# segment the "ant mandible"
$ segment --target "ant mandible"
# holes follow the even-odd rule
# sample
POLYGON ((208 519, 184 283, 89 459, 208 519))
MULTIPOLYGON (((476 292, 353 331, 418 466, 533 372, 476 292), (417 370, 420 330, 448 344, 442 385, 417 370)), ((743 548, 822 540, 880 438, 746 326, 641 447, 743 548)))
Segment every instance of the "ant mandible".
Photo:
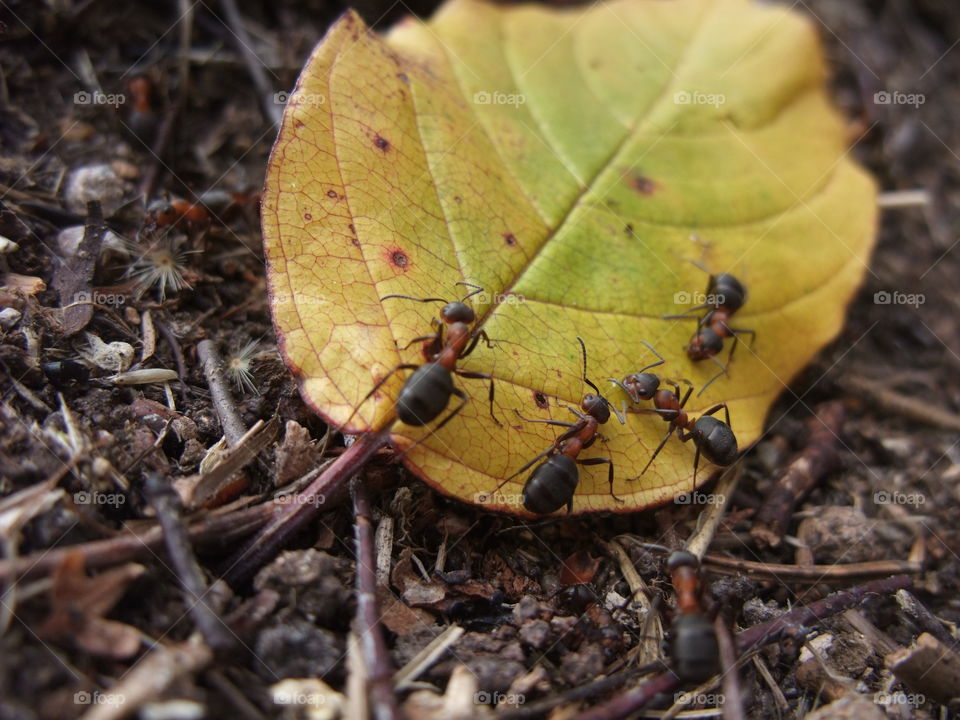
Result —
POLYGON ((502 425, 493 412, 494 384, 492 375, 456 368, 457 362, 472 353, 481 338, 490 349, 495 346, 485 331, 470 327, 476 322, 476 313, 465 301, 484 289, 471 283, 457 282, 475 289, 459 301, 450 302, 443 298, 424 298, 395 294, 386 295, 380 300, 405 299, 423 303, 434 302, 446 303, 432 323, 436 329, 435 333, 414 338, 401 349, 405 349, 417 342, 424 342, 423 351, 426 362, 420 365, 407 363, 397 365, 378 381, 357 405, 357 409, 383 385, 398 370, 413 370, 398 394, 395 404, 396 417, 405 424, 419 427, 431 422, 445 410, 453 394, 461 400, 460 404, 438 423, 431 433, 437 432, 462 410, 468 400, 467 395, 453 384, 453 373, 464 378, 489 380, 489 409, 491 417, 498 426, 502 425))
POLYGON ((683 409, 691 394, 694 386, 688 380, 680 379, 688 387, 681 400, 679 383, 646 371, 664 363, 664 359, 647 341, 641 341, 659 360, 620 381, 612 378, 607 379, 622 389, 633 403, 637 404, 642 400, 653 400, 654 408, 639 408, 632 412, 657 414, 670 425, 667 432, 639 475, 627 480, 635 480, 645 473, 675 431, 682 442, 693 441, 696 448, 694 463, 693 487, 696 488, 696 477, 701 454, 716 465, 723 467, 730 465, 738 455, 737 441, 730 425, 729 411, 726 403, 718 404, 703 413, 694 422, 683 409), (726 423, 712 416, 722 408, 725 412, 726 423), (660 387, 661 383, 671 385, 673 391, 660 387))
POLYGON ((719 646, 715 629, 702 610, 700 604, 699 559, 688 551, 675 551, 669 557, 667 564, 676 595, 678 615, 674 618, 667 650, 674 673, 685 683, 702 683, 720 672, 719 646))
POLYGON ((694 260, 689 261, 709 275, 705 302, 678 315, 665 315, 664 319, 697 319, 698 326, 685 349, 688 357, 694 361, 711 359, 722 369, 702 386, 698 393, 698 397, 719 377, 728 372, 728 368, 739 340, 739 334, 750 334, 752 343, 755 337, 755 331, 751 329, 732 327, 728 324, 732 317, 745 303, 747 294, 744 285, 735 277, 729 273, 712 274, 700 263, 694 260), (722 351, 724 339, 732 336, 733 340, 726 366, 715 357, 722 351), (690 317, 689 313, 707 310, 701 318, 690 317))
POLYGON ((548 458, 531 473, 523 488, 522 499, 525 509, 535 514, 544 515, 552 513, 566 505, 568 513, 572 511, 574 493, 579 481, 579 471, 576 465, 592 465, 607 464, 610 495, 619 502, 624 501, 613 493, 614 469, 613 461, 609 458, 578 459, 580 452, 592 445, 598 436, 599 425, 604 424, 609 420, 611 411, 623 425, 624 420, 610 402, 601 395, 597 386, 587 378, 587 354, 583 339, 576 337, 581 346, 583 362, 583 381, 596 392, 583 395, 579 410, 569 405, 559 404, 580 418, 574 423, 551 420, 528 419, 515 409, 516 414, 525 421, 567 427, 567 431, 558 436, 551 447, 531 460, 501 483, 497 490, 510 480, 524 472, 543 458, 548 458))

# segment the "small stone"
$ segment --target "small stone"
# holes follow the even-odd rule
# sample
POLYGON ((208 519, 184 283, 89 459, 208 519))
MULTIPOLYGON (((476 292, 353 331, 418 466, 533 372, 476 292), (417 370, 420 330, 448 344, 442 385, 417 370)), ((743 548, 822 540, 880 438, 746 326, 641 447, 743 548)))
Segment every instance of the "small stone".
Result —
POLYGON ((23 314, 18 310, 11 307, 9 307, 0 311, 0 326, 5 330, 9 330, 16 326, 23 314))
POLYGON ((126 184, 109 164, 96 164, 76 168, 68 177, 65 185, 64 196, 65 204, 70 211, 82 215, 86 215, 88 202, 96 200, 100 202, 104 217, 112 216, 123 204, 127 188, 126 184))

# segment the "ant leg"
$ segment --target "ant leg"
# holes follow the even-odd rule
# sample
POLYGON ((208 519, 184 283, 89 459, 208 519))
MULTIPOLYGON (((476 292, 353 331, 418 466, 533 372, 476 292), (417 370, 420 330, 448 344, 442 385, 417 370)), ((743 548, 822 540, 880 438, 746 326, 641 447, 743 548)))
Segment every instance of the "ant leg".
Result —
POLYGON ((632 478, 628 478, 627 481, 633 481, 637 479, 646 472, 650 465, 660 452, 672 434, 674 429, 672 425, 671 425, 658 446, 639 475, 632 478))
POLYGON ((708 410, 702 413, 702 416, 712 415, 722 408, 724 409, 725 413, 726 424, 731 427, 729 411, 728 407, 726 403, 720 403, 708 410))
POLYGON ((400 364, 391 369, 384 377, 380 379, 366 395, 362 398, 346 421, 344 423, 342 427, 346 427, 352 420, 363 404, 368 399, 396 372, 403 369, 410 369, 415 370, 419 368, 419 365, 411 364, 400 364))
POLYGON ((584 465, 591 465, 608 464, 609 466, 608 476, 609 488, 609 493, 617 502, 624 503, 623 499, 615 495, 613 491, 614 471, 614 465, 612 459, 608 458, 588 458, 590 459, 576 460, 577 464, 584 465))
POLYGON ((562 407, 568 410, 582 420, 586 420, 586 416, 577 409, 572 406, 568 405, 564 403, 558 403, 558 406, 562 407))
POLYGON ((756 331, 752 329, 740 328, 734 328, 727 326, 732 335, 736 338, 738 334, 749 334, 751 337, 749 345, 752 349, 753 344, 755 340, 756 331))
POLYGON ((527 422, 561 426, 571 428, 575 427, 578 423, 573 423, 551 420, 534 419, 523 416, 518 410, 514 409, 514 412, 523 420, 527 422))
POLYGON ((437 341, 442 339, 442 333, 438 332, 430 335, 421 336, 413 338, 406 344, 402 347, 398 346, 398 350, 404 351, 417 342, 427 341, 428 340, 437 341))
MULTIPOLYGON (((685 406, 693 390, 693 385, 689 381, 683 380, 687 385, 687 390, 679 404, 679 407, 682 408, 685 406)), ((676 395, 679 400, 679 392, 677 388, 676 395)))
MULTIPOLYGON (((612 383, 621 389, 629 398, 632 402, 637 404, 640 403, 641 399, 636 393, 626 387, 626 385, 621 381, 614 378, 607 378, 608 382, 612 383)), ((648 366, 644 371, 648 369, 654 366, 648 366)), ((624 408, 627 406, 624 403, 624 408)))
POLYGON ((549 448, 535 457, 501 482, 494 490, 498 490, 503 487, 506 483, 527 470, 543 458, 549 456, 555 452, 556 452, 556 443, 549 448))
MULTIPOLYGON (((728 374, 729 359, 727 365, 722 364, 715 356, 711 356, 711 360, 717 364, 722 369, 708 380, 697 393, 697 397, 700 397, 713 382, 723 375, 728 374)), ((736 340, 734 344, 735 347, 736 340)))
POLYGON ((457 281, 454 285, 462 285, 471 288, 475 289, 462 298, 460 302, 464 302, 471 297, 483 291, 482 287, 478 285, 464 281, 457 281))
POLYGON ((453 371, 459 376, 471 379, 486 379, 490 380, 489 393, 489 408, 491 417, 497 425, 502 427, 502 423, 497 419, 493 412, 494 396, 494 386, 493 377, 488 374, 457 369, 453 371))
POLYGON ((485 330, 480 330, 479 333, 475 334, 472 338, 469 345, 465 349, 458 357, 463 358, 471 354, 476 347, 480 339, 483 339, 487 347, 490 348, 498 347, 495 342, 490 339, 485 330))
MULTIPOLYGON (((693 486, 691 492, 696 491, 696 481, 697 471, 701 454, 701 449, 700 445, 695 443, 696 447, 694 463, 693 486)), ((679 438, 682 442, 686 442, 694 438, 694 433, 691 431, 684 434, 683 433, 679 434, 679 438)), ((720 408, 724 404, 721 404, 712 409, 710 412, 704 413, 704 415, 711 414, 720 408)))

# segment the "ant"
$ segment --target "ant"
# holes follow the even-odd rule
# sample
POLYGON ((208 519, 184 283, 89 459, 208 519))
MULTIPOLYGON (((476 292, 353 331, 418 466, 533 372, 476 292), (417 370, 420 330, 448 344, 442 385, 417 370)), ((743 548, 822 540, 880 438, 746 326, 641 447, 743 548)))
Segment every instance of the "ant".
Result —
POLYGON ((702 386, 698 393, 698 397, 719 377, 726 373, 739 340, 739 334, 749 334, 751 338, 751 346, 755 337, 755 331, 751 329, 731 327, 728 323, 732 317, 745 303, 747 294, 744 285, 735 277, 729 273, 711 274, 700 262, 689 260, 697 267, 709 274, 709 278, 705 303, 688 309, 683 314, 663 316, 668 319, 697 319, 698 326, 685 349, 688 357, 694 361, 710 358, 719 365, 721 370, 702 386), (726 366, 715 358, 723 350, 724 338, 733 337, 733 342, 726 366), (691 317, 688 313, 708 310, 703 316, 698 318, 691 317))
POLYGON ((700 604, 699 559, 688 551, 675 551, 668 557, 667 566, 676 595, 678 615, 674 618, 667 650, 674 673, 684 683, 702 683, 720 672, 719 646, 715 629, 702 610, 700 604))
POLYGON ((579 481, 578 465, 609 464, 608 479, 611 496, 620 503, 624 501, 613 493, 614 469, 613 461, 609 458, 578 459, 580 452, 592 445, 598 436, 599 425, 604 424, 610 419, 611 409, 622 425, 624 420, 611 403, 601 395, 598 387, 587 378, 587 353, 583 339, 576 337, 581 346, 583 362, 583 381, 596 392, 583 395, 579 410, 567 404, 559 403, 579 418, 575 423, 550 420, 528 419, 515 409, 516 414, 525 421, 565 427, 570 428, 555 439, 552 446, 537 456, 503 481, 497 490, 513 478, 527 470, 543 458, 547 458, 529 476, 523 488, 522 497, 523 506, 532 513, 542 515, 553 513, 566 505, 568 513, 572 511, 574 493, 579 481))
POLYGON ((453 374, 466 378, 490 380, 489 403, 490 414, 496 425, 502 425, 493 412, 494 386, 492 375, 456 368, 457 361, 472 353, 482 338, 489 348, 495 347, 485 331, 470 327, 476 322, 476 313, 465 301, 484 289, 467 282, 458 283, 475 289, 459 301, 450 302, 443 298, 419 298, 405 295, 393 294, 382 297, 381 301, 400 298, 423 303, 434 302, 446 303, 440 311, 439 319, 435 318, 430 322, 436 329, 435 333, 414 338, 401 349, 405 349, 417 342, 424 342, 423 353, 426 360, 424 364, 399 364, 382 377, 360 402, 357 409, 370 397, 398 370, 413 370, 398 395, 395 404, 396 417, 408 426, 423 426, 437 418, 446 408, 453 394, 462 401, 431 432, 438 431, 462 410, 468 400, 467 395, 453 384, 453 374))
MULTIPOLYGON (((652 413, 660 415, 669 425, 667 432, 639 475, 644 474, 675 431, 682 442, 693 441, 696 448, 694 463, 693 485, 696 489, 696 477, 701 454, 713 463, 722 467, 730 465, 738 456, 738 445, 730 424, 729 410, 726 403, 720 403, 701 414, 695 421, 690 418, 684 408, 693 390, 693 385, 688 380, 680 379, 688 387, 681 400, 680 387, 677 382, 646 371, 665 363, 664 359, 647 341, 641 341, 659 359, 638 372, 628 376, 621 382, 613 378, 607 379, 622 389, 635 405, 642 400, 653 400, 654 407, 633 410, 638 413, 652 413), (725 412, 726 423, 712 416, 722 408, 725 412), (660 387, 662 383, 672 386, 673 390, 660 387)), ((636 480, 639 476, 627 480, 636 480)))

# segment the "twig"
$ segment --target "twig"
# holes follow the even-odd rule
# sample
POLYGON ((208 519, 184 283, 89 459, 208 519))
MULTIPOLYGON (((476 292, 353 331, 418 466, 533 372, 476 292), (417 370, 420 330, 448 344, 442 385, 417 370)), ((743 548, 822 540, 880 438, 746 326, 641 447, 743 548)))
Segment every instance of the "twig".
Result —
POLYGON ((387 442, 389 429, 363 435, 305 489, 296 495, 286 500, 282 511, 248 543, 228 560, 223 578, 234 588, 251 577, 257 570, 277 553, 285 540, 319 514, 327 504, 328 496, 341 487, 387 442))
POLYGON ((194 633, 185 642, 170 646, 158 646, 135 664, 110 690, 110 694, 122 698, 122 702, 95 704, 80 720, 118 720, 132 714, 145 703, 158 697, 181 677, 196 673, 211 662, 213 654, 199 633, 194 633))
POLYGON ((960 656, 931 635, 924 632, 911 647, 898 650, 886 657, 886 664, 898 678, 911 689, 923 694, 945 705, 960 697, 960 656))
POLYGON ((787 628, 811 625, 842 611, 862 604, 872 597, 890 595, 900 589, 911 587, 913 582, 908 576, 898 575, 881 580, 872 581, 856 587, 834 593, 809 605, 792 610, 771 621, 754 626, 737 634, 736 644, 741 654, 760 646, 776 641, 787 628))
POLYGON ((714 620, 714 626, 720 650, 721 666, 724 670, 722 676, 723 698, 723 716, 725 720, 744 720, 743 700, 739 680, 739 674, 737 670, 737 657, 735 645, 726 621, 720 613, 714 620))
POLYGON ((279 125, 282 119, 282 113, 281 106, 273 100, 274 92, 270 82, 266 75, 264 63, 252 50, 252 41, 244 26, 236 4, 234 0, 221 0, 220 4, 223 9, 226 21, 234 37, 237 47, 241 54, 257 90, 265 117, 274 125, 279 125))
POLYGON ((211 399, 227 441, 228 445, 233 446, 239 443, 247 431, 238 413, 223 376, 222 362, 213 342, 206 338, 198 343, 196 350, 211 392, 211 399))
POLYGON ((809 438, 806 447, 796 454, 767 496, 749 532, 761 547, 778 546, 787 530, 796 504, 827 474, 838 464, 837 439, 845 418, 845 411, 842 402, 832 401, 817 406, 813 417, 807 420, 809 438))
POLYGON ((733 495, 743 471, 742 463, 736 462, 733 466, 726 468, 717 484, 714 495, 723 498, 721 502, 712 503, 701 515, 699 527, 689 539, 686 545, 686 550, 700 559, 702 559, 712 541, 718 527, 723 517, 725 510, 733 495))
POLYGON ((376 595, 377 587, 375 545, 372 511, 363 486, 359 478, 353 478, 350 487, 354 505, 357 564, 356 574, 357 596, 356 628, 367 672, 367 689, 371 702, 372 717, 376 720, 399 720, 401 716, 393 686, 393 671, 380 622, 376 595))
POLYGON ((919 563, 907 561, 875 561, 837 565, 807 565, 803 566, 747 561, 716 555, 706 555, 703 559, 703 565, 713 572, 730 575, 745 574, 752 577, 773 578, 807 584, 816 584, 832 581, 850 581, 865 577, 888 576, 895 574, 914 574, 922 572, 923 566, 919 563))
POLYGON ((909 419, 926 424, 933 425, 960 432, 960 416, 919 400, 914 399, 907 395, 889 390, 884 384, 858 375, 846 374, 840 379, 839 384, 864 394, 884 409, 897 413, 909 419))
POLYGON ((106 230, 100 202, 95 200, 87 203, 87 214, 83 236, 75 254, 66 262, 61 262, 55 270, 53 283, 59 294, 61 306, 63 310, 63 333, 67 336, 77 333, 89 323, 93 315, 94 308, 91 294, 93 277, 106 230))
POLYGON ((911 593, 906 590, 901 590, 896 593, 896 600, 901 609, 914 620, 921 630, 932 635, 945 644, 952 645, 955 641, 942 623, 911 593))
POLYGON ((143 488, 148 500, 154 508, 161 527, 167 551, 181 585, 188 596, 189 610, 199 630, 210 647, 217 651, 228 650, 235 646, 234 638, 217 615, 203 600, 208 593, 207 582, 193 552, 189 536, 181 519, 179 496, 160 473, 147 473, 143 488))
POLYGON ((622 541, 615 539, 605 545, 608 551, 617 561, 623 576, 631 591, 631 600, 639 605, 643 613, 643 632, 637 646, 637 659, 642 665, 657 660, 661 657, 661 651, 664 634, 662 618, 655 610, 648 596, 649 589, 646 583, 637 571, 632 560, 623 546, 622 541))
POLYGON ((181 403, 185 403, 186 399, 189 394, 189 388, 186 384, 184 378, 188 377, 188 372, 184 355, 182 349, 176 336, 168 324, 157 318, 154 323, 158 331, 170 347, 177 367, 181 403))
POLYGON ((882 209, 896 209, 910 207, 923 207, 929 205, 931 200, 931 196, 929 191, 925 189, 916 189, 914 190, 906 190, 885 192, 878 195, 877 200, 878 207, 882 209))
POLYGON ((660 693, 672 693, 680 687, 680 681, 673 673, 667 672, 655 676, 639 686, 622 694, 603 704, 589 709, 578 716, 577 720, 619 720, 643 708, 648 704, 660 693))
POLYGON ((187 502, 190 507, 201 507, 220 499, 220 495, 229 487, 229 481, 245 466, 259 455, 261 451, 271 444, 276 439, 279 429, 279 420, 275 417, 265 424, 260 419, 241 439, 235 446, 225 453, 217 465, 208 472, 199 476, 187 502))
POLYGON ((393 678, 397 691, 402 691, 412 686, 412 681, 438 660, 448 648, 455 644, 464 633, 464 629, 456 625, 451 625, 422 649, 403 667, 396 672, 393 678))

